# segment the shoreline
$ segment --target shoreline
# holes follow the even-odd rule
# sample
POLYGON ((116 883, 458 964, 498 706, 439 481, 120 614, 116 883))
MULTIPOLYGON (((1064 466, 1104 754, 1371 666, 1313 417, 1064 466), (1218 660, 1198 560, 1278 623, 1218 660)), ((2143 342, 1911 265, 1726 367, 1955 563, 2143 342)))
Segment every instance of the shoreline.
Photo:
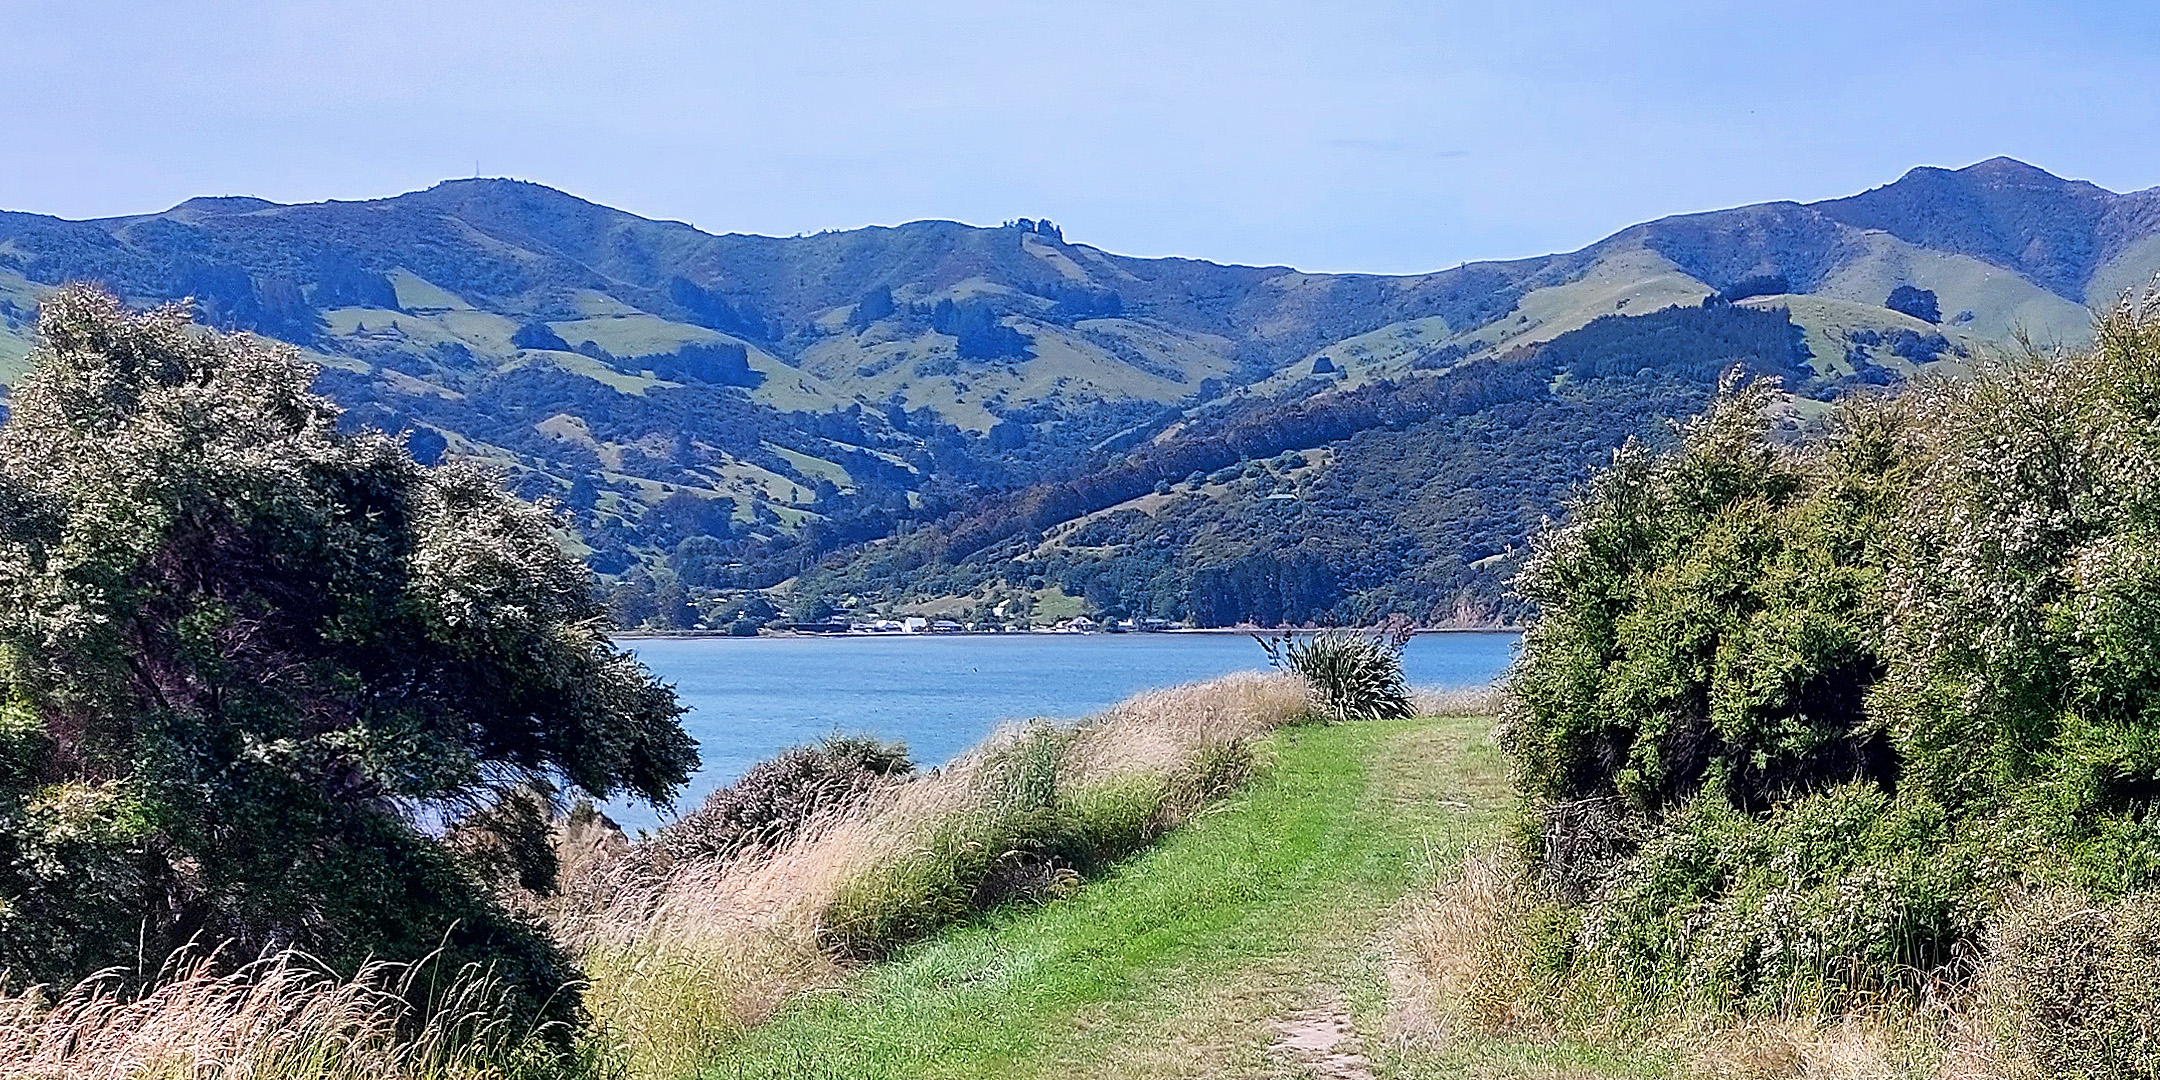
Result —
MULTIPOLYGON (((1287 633, 1301 635, 1321 633, 1326 629, 1365 629, 1369 628, 1277 629, 1206 628, 1108 632, 1098 631, 1053 630, 1048 628, 1020 631, 931 631, 761 632, 756 635, 736 635, 714 630, 657 631, 643 630, 610 632, 611 640, 668 640, 687 639, 756 640, 764 639, 825 640, 960 638, 1213 636, 1266 636, 1287 633)), ((1522 634, 1523 627, 1500 626, 1496 627, 1448 627, 1422 628, 1412 631, 1413 636, 1460 634, 1522 634)))

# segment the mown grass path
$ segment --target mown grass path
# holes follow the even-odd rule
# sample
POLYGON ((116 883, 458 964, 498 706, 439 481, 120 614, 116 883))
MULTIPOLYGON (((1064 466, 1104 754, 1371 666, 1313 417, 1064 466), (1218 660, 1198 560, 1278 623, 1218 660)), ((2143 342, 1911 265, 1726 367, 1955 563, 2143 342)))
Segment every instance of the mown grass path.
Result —
MULTIPOLYGON (((1483 718, 1426 719, 1297 729, 1275 735, 1265 751, 1271 764, 1251 787, 1111 875, 1054 904, 1006 912, 917 947, 860 974, 843 992, 799 1002, 737 1044, 708 1077, 910 1078, 917 1077, 1244 1077, 1322 1075, 1281 1050, 1283 1019, 1301 1014, 1347 1015, 1364 1046, 1384 1075, 1396 1069, 1376 1044, 1385 1017, 1385 948, 1403 897, 1494 829, 1508 800, 1502 767, 1483 718)), ((1481 1053, 1472 1065, 1472 1072, 1503 1064, 1481 1053)))

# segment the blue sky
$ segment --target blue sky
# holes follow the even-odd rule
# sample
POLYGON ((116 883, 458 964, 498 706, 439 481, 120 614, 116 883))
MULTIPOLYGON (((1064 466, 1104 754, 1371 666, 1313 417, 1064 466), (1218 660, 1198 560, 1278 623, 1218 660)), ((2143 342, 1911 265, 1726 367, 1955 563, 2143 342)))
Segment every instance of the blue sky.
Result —
POLYGON ((8 137, 0 154, 0 207, 80 217, 156 211, 194 194, 250 194, 283 201, 378 197, 473 173, 527 178, 648 216, 685 220, 709 230, 788 234, 936 216, 986 224, 1021 215, 1057 219, 1070 238, 1120 252, 1394 273, 1574 248, 1641 219, 1757 201, 1830 197, 1885 183, 1917 164, 1958 166, 2001 153, 2121 191, 2160 184, 2160 3, 1308 3, 554 3, 544 2, 217 3, 0 2, 0 84, 8 137))

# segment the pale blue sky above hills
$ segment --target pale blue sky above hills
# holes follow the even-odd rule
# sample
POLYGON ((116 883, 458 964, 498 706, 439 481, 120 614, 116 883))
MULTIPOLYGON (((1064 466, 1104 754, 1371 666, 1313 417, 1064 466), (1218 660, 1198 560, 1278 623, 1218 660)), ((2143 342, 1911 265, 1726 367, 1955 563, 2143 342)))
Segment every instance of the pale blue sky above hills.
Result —
POLYGON ((403 0, 356 4, 0 2, 1 207, 81 217, 158 211, 194 194, 250 194, 281 201, 381 197, 475 172, 534 180, 647 216, 685 220, 707 230, 788 234, 938 216, 989 225, 1014 216, 1050 216, 1074 239, 1118 252, 1393 273, 1571 249, 1641 219, 1752 202, 1839 196, 1891 181, 1913 164, 1960 166, 2001 153, 2121 191, 2160 184, 2160 6, 2149 2, 1513 3, 686 3, 403 0))

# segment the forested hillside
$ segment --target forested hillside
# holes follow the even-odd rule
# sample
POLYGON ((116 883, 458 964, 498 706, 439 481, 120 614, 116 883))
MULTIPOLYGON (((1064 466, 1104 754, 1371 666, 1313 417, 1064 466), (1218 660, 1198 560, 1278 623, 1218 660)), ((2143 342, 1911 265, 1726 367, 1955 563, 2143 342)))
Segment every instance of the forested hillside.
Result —
POLYGON ((553 497, 574 516, 581 553, 620 588, 619 619, 669 624, 734 622, 794 603, 978 614, 1088 610, 1214 623, 1365 619, 1395 611, 1438 622, 1510 618, 1502 585, 1529 529, 1620 440, 1699 406, 1720 371, 1736 363, 1781 375, 1799 398, 1817 400, 2001 345, 2022 329, 2041 341, 2082 341, 2099 304, 2160 270, 2160 194, 2120 195, 2001 158, 1960 170, 1919 169, 1886 188, 1820 204, 1774 203, 1640 224, 1574 253, 1389 278, 1120 256, 1069 240, 1056 223, 1021 218, 992 229, 932 221, 789 238, 714 234, 611 210, 532 183, 471 179, 383 200, 284 206, 250 198, 196 198, 162 213, 87 222, 0 212, 0 375, 18 377, 37 305, 60 282, 95 279, 136 303, 190 300, 203 322, 299 344, 352 425, 405 431, 420 458, 470 458, 498 467, 521 495, 553 497))

